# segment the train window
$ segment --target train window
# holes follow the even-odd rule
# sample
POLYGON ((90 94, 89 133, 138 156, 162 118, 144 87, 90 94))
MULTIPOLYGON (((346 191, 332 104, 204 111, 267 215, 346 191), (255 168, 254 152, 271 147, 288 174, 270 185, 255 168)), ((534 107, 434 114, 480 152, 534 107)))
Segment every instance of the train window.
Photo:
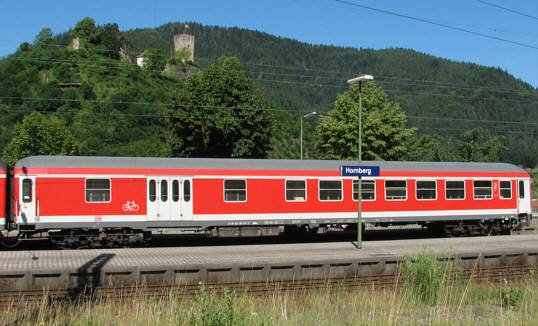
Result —
POLYGON ((416 181, 416 196, 417 200, 433 200, 437 199, 437 188, 436 181, 416 181))
POLYGON ((474 199, 491 199, 492 197, 492 181, 486 180, 475 180, 474 182, 473 180, 474 194, 474 199))
POLYGON ((224 180, 224 200, 227 202, 246 202, 246 180, 224 180))
POLYGON ((149 199, 151 202, 155 202, 156 198, 156 181, 154 180, 150 180, 149 183, 149 187, 148 191, 149 195, 149 199))
POLYGON ((511 199, 512 197, 511 181, 500 181, 499 193, 501 199, 511 199))
POLYGON ((319 180, 319 201, 339 201, 343 199, 342 192, 342 181, 338 180, 319 180))
POLYGON ((525 192, 524 183, 523 181, 519 181, 519 187, 518 185, 519 191, 519 198, 523 199, 524 197, 525 199, 525 192))
MULTIPOLYGON (((361 184, 361 188, 362 200, 375 200, 375 181, 373 180, 362 180, 361 184)), ((353 200, 356 201, 358 200, 358 180, 353 180, 353 200)))
POLYGON ((185 180, 183 183, 183 190, 184 200, 185 202, 189 202, 191 197, 190 180, 185 180))
POLYGON ((173 180, 172 185, 172 198, 173 202, 175 202, 179 201, 180 196, 179 195, 179 181, 177 180, 173 180))
POLYGON ((446 187, 445 193, 446 199, 451 200, 458 200, 465 199, 465 181, 446 181, 445 184, 445 189, 446 187))
POLYGON ((22 185, 22 195, 23 195, 22 199, 24 203, 28 203, 32 201, 32 180, 30 179, 24 179, 22 185))
POLYGON ((404 180, 386 180, 385 183, 385 196, 386 200, 406 200, 407 198, 407 190, 406 181, 404 180))
POLYGON ((110 202, 110 192, 111 194, 110 179, 86 179, 85 185, 86 185, 85 195, 86 199, 86 202, 110 202))
POLYGON ((304 180, 286 180, 285 185, 285 191, 286 201, 305 201, 306 199, 306 181, 304 180))
POLYGON ((166 202, 168 199, 168 184, 167 180, 161 180, 161 184, 160 188, 161 192, 160 191, 161 202, 166 202))

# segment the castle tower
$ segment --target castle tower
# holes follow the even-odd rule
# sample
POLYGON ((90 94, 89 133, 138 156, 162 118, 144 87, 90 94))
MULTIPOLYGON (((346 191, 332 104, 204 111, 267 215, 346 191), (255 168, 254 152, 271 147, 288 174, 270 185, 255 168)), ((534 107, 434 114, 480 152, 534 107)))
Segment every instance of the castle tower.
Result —
POLYGON ((174 35, 174 51, 177 52, 184 50, 188 53, 188 56, 185 58, 190 61, 194 61, 194 47, 195 39, 194 35, 188 34, 188 30, 189 26, 185 24, 185 29, 186 29, 185 33, 176 35, 174 35))

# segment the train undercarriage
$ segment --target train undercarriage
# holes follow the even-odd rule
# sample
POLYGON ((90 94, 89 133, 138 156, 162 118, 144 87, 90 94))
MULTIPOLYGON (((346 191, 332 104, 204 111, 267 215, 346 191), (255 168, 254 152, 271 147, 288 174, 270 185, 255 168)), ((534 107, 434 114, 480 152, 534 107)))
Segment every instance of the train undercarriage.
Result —
MULTIPOLYGON (((0 244, 6 247, 15 247, 21 240, 33 238, 48 238, 56 247, 66 249, 89 248, 107 248, 130 247, 148 244, 151 240, 152 232, 158 232, 163 230, 154 230, 123 228, 106 228, 102 229, 80 228, 70 229, 42 230, 25 231, 21 230, 13 236, 0 234, 0 244)), ((208 237, 218 238, 265 237, 285 235, 287 237, 295 237, 302 238, 331 232, 357 233, 357 222, 349 224, 310 224, 288 225, 248 226, 226 226, 199 228, 178 231, 202 234, 208 237)), ((498 235, 505 234, 510 234, 511 230, 530 224, 530 216, 521 216, 517 218, 476 220, 463 220, 418 222, 414 224, 432 235, 450 237, 498 235)), ((411 223, 398 223, 364 223, 361 228, 364 233, 366 226, 382 228, 396 227, 403 227, 411 223)))

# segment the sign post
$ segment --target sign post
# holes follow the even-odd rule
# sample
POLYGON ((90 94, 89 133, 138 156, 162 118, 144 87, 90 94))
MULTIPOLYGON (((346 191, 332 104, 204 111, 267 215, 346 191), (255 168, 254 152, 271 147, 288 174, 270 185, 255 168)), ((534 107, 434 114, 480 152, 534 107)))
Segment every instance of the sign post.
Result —
MULTIPOLYGON (((361 97, 362 91, 362 83, 374 80, 374 78, 372 75, 364 74, 355 78, 348 80, 348 84, 358 84, 359 92, 358 126, 358 166, 360 167, 362 164, 362 141, 361 137, 362 133, 362 101, 361 97)), ((362 193, 361 195, 362 188, 361 179, 361 175, 358 175, 358 217, 359 223, 358 227, 362 225, 361 215, 362 203, 362 193)), ((357 248, 361 249, 362 245, 361 230, 360 228, 358 234, 357 248)))
POLYGON ((358 234, 357 239, 357 248, 360 249, 362 248, 362 179, 360 179, 364 176, 372 177, 380 175, 380 166, 341 166, 340 172, 341 176, 357 176, 358 205, 358 217, 357 230, 358 234))

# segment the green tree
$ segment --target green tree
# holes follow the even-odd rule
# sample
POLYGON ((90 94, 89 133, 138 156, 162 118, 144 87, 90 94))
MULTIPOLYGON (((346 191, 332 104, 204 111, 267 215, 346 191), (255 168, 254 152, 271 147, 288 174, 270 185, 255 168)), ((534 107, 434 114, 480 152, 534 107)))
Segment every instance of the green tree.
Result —
POLYGON ((269 105, 264 95, 254 89, 249 73, 242 68, 238 60, 233 57, 224 57, 197 74, 187 79, 184 87, 178 92, 177 103, 176 107, 170 110, 169 128, 171 132, 169 138, 172 156, 195 157, 238 157, 261 158, 266 157, 266 153, 270 148, 270 139, 272 131, 272 116, 269 112, 269 105))
POLYGON ((53 37, 52 30, 49 28, 43 28, 36 36, 34 39, 33 44, 35 46, 41 46, 52 43, 53 41, 53 37))
MULTIPOLYGON (((405 127, 407 119, 399 104, 389 100, 387 94, 373 83, 365 83, 362 88, 362 158, 373 160, 397 160, 402 158, 406 151, 406 141, 414 133, 415 129, 405 127)), ((359 90, 358 85, 352 85, 348 91, 338 96, 334 104, 334 108, 325 115, 321 116, 317 130, 319 138, 318 149, 323 156, 328 159, 358 159, 358 128, 359 90)))
POLYGON ((67 127, 64 121, 56 117, 46 117, 38 112, 34 112, 25 117, 23 121, 15 126, 14 136, 4 149, 3 154, 3 158, 12 165, 21 158, 34 155, 76 155, 79 151, 79 143, 71 133, 67 127))
POLYGON ((165 63, 165 59, 162 55, 161 49, 157 48, 149 48, 151 49, 147 49, 144 53, 144 69, 156 72, 161 72, 164 68, 165 63))
POLYGON ((85 17, 85 18, 79 21, 75 26, 72 32, 73 37, 78 37, 82 39, 84 39, 90 42, 93 42, 97 32, 97 28, 95 24, 95 20, 89 17, 85 17))
POLYGON ((419 138, 414 136, 409 139, 409 143, 407 144, 408 150, 404 160, 415 161, 430 161, 445 162, 454 160, 454 156, 443 142, 443 138, 437 134, 431 135, 423 135, 419 138))
POLYGON ((471 162, 489 162, 498 161, 501 154, 509 149, 504 145, 505 137, 503 136, 499 136, 488 138, 484 133, 482 127, 478 127, 464 132, 461 137, 462 139, 457 141, 457 146, 460 156, 460 160, 471 162))
POLYGON ((113 59, 119 59, 119 54, 121 43, 121 37, 118 25, 114 23, 115 24, 105 24, 103 27, 99 28, 98 39, 99 37, 99 43, 105 47, 106 49, 105 55, 113 59))

